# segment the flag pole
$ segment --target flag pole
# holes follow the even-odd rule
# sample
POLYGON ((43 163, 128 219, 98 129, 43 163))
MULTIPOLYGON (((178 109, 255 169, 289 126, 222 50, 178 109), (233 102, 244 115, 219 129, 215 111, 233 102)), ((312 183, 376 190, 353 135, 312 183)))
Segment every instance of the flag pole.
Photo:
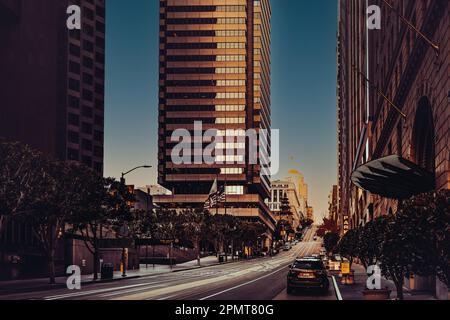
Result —
POLYGON ((219 174, 217 174, 216 179, 217 183, 216 198, 216 215, 220 214, 219 213, 219 196, 218 198, 219 190, 218 186, 219 184, 219 174))
POLYGON ((226 190, 227 184, 227 174, 225 174, 224 192, 224 200, 225 198, 224 205, 225 215, 227 215, 227 194, 226 190))
POLYGON ((439 45, 435 43, 422 32, 411 22, 406 18, 390 3, 386 0, 381 0, 405 23, 405 24, 422 38, 439 54, 440 49, 439 45))

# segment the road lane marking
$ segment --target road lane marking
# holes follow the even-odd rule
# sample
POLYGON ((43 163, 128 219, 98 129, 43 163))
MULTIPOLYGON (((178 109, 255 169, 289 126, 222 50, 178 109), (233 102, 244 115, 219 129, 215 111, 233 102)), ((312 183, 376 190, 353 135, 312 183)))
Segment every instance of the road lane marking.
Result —
POLYGON ((158 284, 160 285, 155 285, 146 287, 134 288, 134 289, 116 292, 108 293, 100 295, 98 296, 103 298, 108 297, 116 296, 130 293, 134 293, 140 291, 152 289, 159 288, 166 286, 166 284, 158 284))
MULTIPOLYGON (((155 300, 159 301, 162 301, 171 299, 177 296, 178 295, 170 295, 172 296, 168 296, 161 298, 155 300)), ((151 298, 149 299, 145 299, 148 300, 154 300, 151 298)))
POLYGON ((77 297, 85 295, 89 295, 99 293, 107 292, 117 290, 130 289, 128 288, 147 286, 151 284, 152 283, 145 283, 143 284, 139 284, 120 287, 109 288, 103 289, 92 290, 88 291, 71 293, 64 294, 45 297, 44 299, 47 300, 55 300, 73 297, 77 297))
POLYGON ((199 299, 199 301, 203 301, 222 294, 227 292, 232 291, 239 288, 250 284, 266 278, 275 274, 286 269, 286 267, 283 267, 271 273, 253 280, 247 282, 222 291, 206 297, 199 299))
POLYGON ((333 284, 337 298, 340 301, 344 300, 343 299, 343 298, 340 291, 336 281, 335 276, 332 276, 333 284))

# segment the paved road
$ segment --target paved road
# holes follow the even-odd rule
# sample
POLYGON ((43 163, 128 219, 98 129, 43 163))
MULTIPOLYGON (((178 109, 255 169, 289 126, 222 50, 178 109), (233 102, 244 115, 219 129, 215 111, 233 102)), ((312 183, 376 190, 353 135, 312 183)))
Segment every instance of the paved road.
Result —
POLYGON ((271 300, 275 299, 290 300, 334 299, 334 293, 331 287, 329 294, 325 296, 310 294, 287 296, 286 291, 286 278, 289 264, 297 257, 306 256, 316 253, 320 250, 320 242, 312 241, 316 229, 312 228, 307 233, 303 242, 294 247, 291 251, 281 253, 275 257, 270 257, 259 259, 232 263, 190 271, 164 274, 109 283, 103 283, 84 286, 80 291, 71 291, 64 289, 19 294, 7 296, 0 296, 0 298, 17 299, 75 300, 187 300, 271 300))

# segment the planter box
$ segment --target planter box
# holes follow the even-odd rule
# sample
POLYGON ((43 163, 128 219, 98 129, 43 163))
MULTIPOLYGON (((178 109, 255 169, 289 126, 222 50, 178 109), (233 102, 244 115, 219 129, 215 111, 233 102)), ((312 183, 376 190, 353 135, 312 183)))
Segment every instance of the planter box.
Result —
POLYGON ((370 301, 377 300, 390 300, 391 290, 386 289, 383 289, 379 290, 364 290, 363 292, 364 300, 372 300, 370 301))

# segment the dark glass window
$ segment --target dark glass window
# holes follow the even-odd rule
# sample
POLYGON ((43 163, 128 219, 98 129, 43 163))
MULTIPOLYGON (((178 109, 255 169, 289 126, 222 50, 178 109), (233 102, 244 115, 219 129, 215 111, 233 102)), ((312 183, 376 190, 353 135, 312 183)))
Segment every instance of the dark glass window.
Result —
POLYGON ((75 114, 69 113, 68 118, 68 122, 70 125, 79 126, 79 116, 75 114))

